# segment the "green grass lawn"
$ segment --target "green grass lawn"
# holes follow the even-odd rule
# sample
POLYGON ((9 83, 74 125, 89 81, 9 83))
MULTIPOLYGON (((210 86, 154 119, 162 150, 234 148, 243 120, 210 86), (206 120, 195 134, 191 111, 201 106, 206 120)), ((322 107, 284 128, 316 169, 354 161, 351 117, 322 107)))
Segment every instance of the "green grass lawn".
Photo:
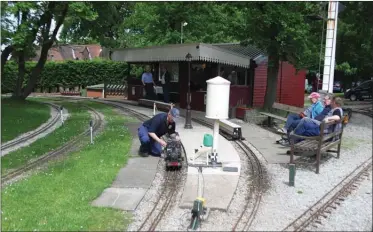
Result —
POLYGON ((130 148, 132 139, 128 131, 123 129, 123 116, 117 114, 111 107, 96 103, 88 103, 98 109, 105 115, 107 123, 104 131, 96 137, 94 145, 87 145, 79 151, 72 153, 62 161, 51 164, 47 170, 35 174, 26 180, 20 181, 6 187, 2 191, 2 229, 16 231, 52 230, 57 231, 94 231, 125 230, 129 222, 130 215, 122 211, 109 208, 95 207, 91 206, 91 202, 99 196, 105 188, 109 187, 116 176, 120 168, 124 166, 127 160, 127 155, 130 148))
POLYGON ((1 142, 3 143, 11 140, 22 134, 35 129, 39 127, 43 123, 47 122, 50 117, 50 110, 49 106, 41 103, 30 100, 23 101, 15 100, 8 98, 1 98, 1 142))
POLYGON ((28 146, 12 152, 1 158, 1 173, 4 174, 8 172, 11 169, 17 168, 23 165, 28 161, 33 158, 38 157, 57 148, 75 137, 81 133, 88 128, 89 122, 91 117, 86 108, 80 105, 73 103, 63 102, 59 102, 59 105, 61 105, 67 109, 70 115, 69 119, 65 121, 64 125, 56 129, 56 130, 44 137, 39 139, 33 143, 28 146))

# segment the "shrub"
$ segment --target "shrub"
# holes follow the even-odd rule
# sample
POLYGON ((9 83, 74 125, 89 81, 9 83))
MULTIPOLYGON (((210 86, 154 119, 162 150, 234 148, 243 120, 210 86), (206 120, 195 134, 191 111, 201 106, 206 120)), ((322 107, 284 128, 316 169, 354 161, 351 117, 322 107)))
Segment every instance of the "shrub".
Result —
MULTIPOLYGON (((103 60, 79 61, 51 62, 47 62, 42 71, 37 86, 39 88, 47 88, 59 86, 67 87, 95 85, 106 81, 109 83, 123 83, 127 75, 127 65, 126 63, 103 60)), ((4 68, 4 74, 2 78, 2 92, 4 93, 13 91, 18 75, 18 64, 13 61, 8 61, 4 68)), ((26 62, 26 71, 24 85, 27 83, 31 70, 36 64, 36 62, 26 62)))

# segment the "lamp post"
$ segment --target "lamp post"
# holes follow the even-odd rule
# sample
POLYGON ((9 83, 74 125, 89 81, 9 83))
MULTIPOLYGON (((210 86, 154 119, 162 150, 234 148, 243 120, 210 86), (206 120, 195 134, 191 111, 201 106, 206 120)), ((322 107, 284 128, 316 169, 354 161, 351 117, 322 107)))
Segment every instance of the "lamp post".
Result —
POLYGON ((185 22, 182 22, 181 25, 181 45, 183 42, 183 27, 187 25, 189 23, 185 22))
POLYGON ((187 102, 186 119, 184 128, 187 129, 191 129, 193 128, 191 122, 191 107, 190 105, 191 101, 190 84, 190 72, 191 68, 190 68, 192 57, 190 53, 189 52, 186 56, 186 59, 188 63, 188 85, 187 102))

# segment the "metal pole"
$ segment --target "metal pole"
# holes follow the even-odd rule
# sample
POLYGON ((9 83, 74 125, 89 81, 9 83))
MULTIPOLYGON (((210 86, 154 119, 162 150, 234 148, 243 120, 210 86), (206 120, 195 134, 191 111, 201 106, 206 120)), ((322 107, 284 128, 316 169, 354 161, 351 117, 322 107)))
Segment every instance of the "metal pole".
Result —
POLYGON ((91 119, 90 124, 90 132, 91 144, 93 144, 93 122, 91 119))
POLYGON ((63 111, 63 106, 61 106, 60 109, 60 115, 62 126, 64 124, 63 111))
POLYGON ((338 1, 330 1, 329 3, 327 27, 326 37, 325 50, 324 68, 323 75, 323 81, 322 90, 333 94, 334 71, 335 65, 336 38, 337 36, 338 7, 338 1))
POLYGON ((186 119, 185 125, 184 128, 187 129, 191 129, 193 128, 191 122, 191 105, 190 107, 191 101, 190 84, 190 65, 191 61, 189 59, 188 64, 188 87, 187 102, 186 119))
POLYGON ((181 24, 181 44, 184 42, 182 41, 183 39, 183 21, 181 24))
POLYGON ((289 164, 289 186, 294 186, 295 182, 295 164, 289 164))
POLYGON ((217 163, 217 151, 218 147, 219 131, 219 120, 217 119, 216 118, 214 122, 213 137, 213 146, 211 160, 212 163, 217 163))

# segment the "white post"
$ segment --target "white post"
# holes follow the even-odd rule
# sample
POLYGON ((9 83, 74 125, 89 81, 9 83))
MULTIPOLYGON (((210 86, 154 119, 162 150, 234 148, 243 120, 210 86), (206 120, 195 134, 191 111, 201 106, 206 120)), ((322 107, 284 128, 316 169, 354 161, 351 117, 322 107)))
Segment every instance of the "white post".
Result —
POLYGON ((90 136, 91 144, 93 144, 93 122, 91 119, 90 124, 90 136))
POLYGON ((62 126, 64 124, 63 111, 63 106, 61 106, 60 109, 60 115, 62 126))
POLYGON ((213 162, 217 162, 217 153, 218 147, 219 131, 219 120, 217 119, 215 119, 214 123, 213 140, 213 148, 212 153, 213 153, 211 157, 211 158, 213 162))
POLYGON ((156 112, 156 103, 153 103, 153 116, 155 116, 156 112))
POLYGON ((338 1, 329 1, 328 12, 327 31, 326 35, 325 56, 324 62, 323 81, 322 90, 326 91, 330 93, 333 93, 334 74, 335 64, 336 42, 337 33, 338 11, 338 1))

